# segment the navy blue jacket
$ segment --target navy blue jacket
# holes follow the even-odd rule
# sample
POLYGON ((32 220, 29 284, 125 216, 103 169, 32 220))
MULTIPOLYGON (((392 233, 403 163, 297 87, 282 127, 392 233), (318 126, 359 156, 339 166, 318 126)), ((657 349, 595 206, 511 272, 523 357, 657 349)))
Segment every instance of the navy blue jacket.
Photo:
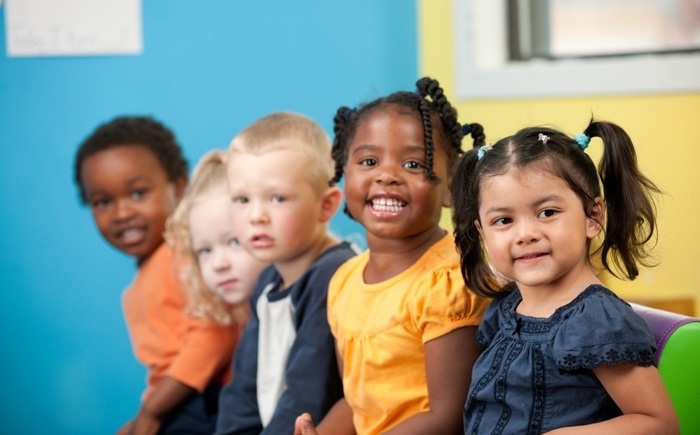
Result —
POLYGON ((264 290, 270 283, 279 284, 282 279, 273 266, 266 268, 261 274, 251 299, 252 314, 234 355, 232 368, 233 374, 231 382, 224 387, 220 396, 216 435, 293 434, 295 419, 304 412, 310 412, 314 421, 319 422, 336 402, 343 397, 342 383, 337 364, 334 341, 327 320, 326 300, 329 282, 337 267, 356 254, 348 243, 344 242, 325 251, 289 289, 267 294, 270 299, 291 298, 295 311, 296 338, 288 356, 285 376, 287 387, 279 400, 271 422, 263 429, 258 410, 256 382, 258 363, 258 337, 259 321, 255 308, 264 290))

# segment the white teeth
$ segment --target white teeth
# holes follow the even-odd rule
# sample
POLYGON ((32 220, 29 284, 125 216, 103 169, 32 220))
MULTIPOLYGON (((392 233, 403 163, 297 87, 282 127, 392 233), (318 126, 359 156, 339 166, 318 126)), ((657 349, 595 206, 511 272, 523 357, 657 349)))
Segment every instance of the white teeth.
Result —
POLYGON ((378 198, 373 200, 372 201, 372 208, 377 211, 382 211, 397 212, 404 208, 406 204, 393 198, 378 198))
POLYGON ((128 243, 126 244, 138 242, 143 235, 143 230, 135 228, 131 228, 123 231, 119 236, 123 243, 128 243))

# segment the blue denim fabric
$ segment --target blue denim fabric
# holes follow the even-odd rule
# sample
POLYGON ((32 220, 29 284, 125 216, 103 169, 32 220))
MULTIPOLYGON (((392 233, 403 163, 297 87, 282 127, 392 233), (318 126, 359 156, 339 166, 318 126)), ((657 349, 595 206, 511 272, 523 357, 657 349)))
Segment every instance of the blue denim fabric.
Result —
POLYGON ((631 364, 649 366, 654 363, 655 340, 645 321, 633 311, 629 305, 603 286, 593 284, 570 303, 560 308, 549 318, 536 318, 520 315, 514 311, 522 298, 517 288, 505 297, 492 301, 477 334, 478 343, 486 348, 474 366, 471 386, 464 412, 465 434, 537 434, 561 427, 591 423, 608 419, 619 414, 619 410, 591 370, 602 365, 631 364))

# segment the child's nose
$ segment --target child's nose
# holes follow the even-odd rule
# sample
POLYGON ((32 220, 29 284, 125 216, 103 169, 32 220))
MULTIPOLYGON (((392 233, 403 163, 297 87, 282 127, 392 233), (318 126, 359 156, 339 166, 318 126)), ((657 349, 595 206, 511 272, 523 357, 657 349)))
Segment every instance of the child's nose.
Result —
POLYGON ((225 252, 221 249, 215 249, 213 253, 214 257, 213 263, 216 270, 223 270, 228 269, 231 265, 228 257, 225 252))
POLYGON ((528 219, 524 219, 519 221, 516 225, 517 237, 519 243, 531 243, 536 241, 540 239, 541 234, 538 227, 536 222, 528 219))
POLYGON ((126 220, 130 218, 134 215, 134 209, 130 201, 125 199, 120 199, 116 201, 116 220, 126 220))
POLYGON ((251 203, 250 210, 250 221, 253 223, 260 223, 267 222, 268 218, 266 207, 260 202, 256 201, 256 202, 251 203))
POLYGON ((400 182, 399 169, 394 165, 390 165, 386 164, 378 167, 378 170, 376 176, 375 181, 380 184, 396 184, 400 182))

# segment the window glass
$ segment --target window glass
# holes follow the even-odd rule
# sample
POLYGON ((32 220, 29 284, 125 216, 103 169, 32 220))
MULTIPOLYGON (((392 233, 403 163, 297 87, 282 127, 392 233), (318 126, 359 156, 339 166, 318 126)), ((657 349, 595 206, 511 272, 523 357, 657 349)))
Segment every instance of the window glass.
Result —
POLYGON ((577 96, 693 92, 700 91, 700 0, 452 0, 454 49, 457 95, 465 99, 577 96))
POLYGON ((598 56, 700 50, 700 0, 549 0, 549 48, 551 57, 556 58, 565 57, 598 56))

